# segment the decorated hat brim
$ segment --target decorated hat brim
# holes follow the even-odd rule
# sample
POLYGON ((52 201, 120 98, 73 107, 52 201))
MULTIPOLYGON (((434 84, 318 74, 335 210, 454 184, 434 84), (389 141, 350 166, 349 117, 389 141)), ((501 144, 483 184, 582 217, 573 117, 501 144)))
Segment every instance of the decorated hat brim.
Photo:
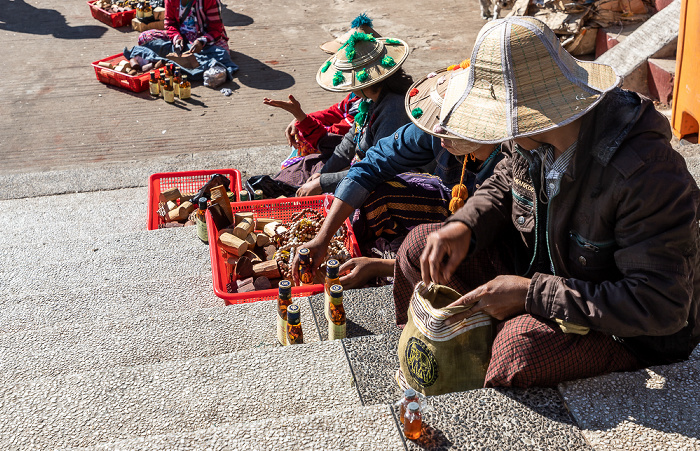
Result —
POLYGON ((352 28, 342 35, 335 39, 329 41, 325 43, 320 46, 321 50, 329 54, 335 54, 340 48, 349 38, 354 32, 359 31, 365 33, 370 34, 377 38, 382 37, 373 28, 368 25, 362 25, 356 28, 352 28))
POLYGON ((384 44, 380 52, 370 61, 365 64, 348 69, 338 68, 336 64, 339 57, 346 49, 341 49, 328 59, 317 72, 316 81, 324 89, 335 92, 346 92, 360 90, 382 81, 397 72, 407 57, 409 50, 408 46, 404 41, 397 39, 391 39, 391 43, 386 43, 388 38, 375 38, 384 44), (386 66, 382 64, 383 59, 388 56, 392 59, 394 65, 386 66), (358 72, 365 70, 366 78, 363 82, 358 80, 358 72), (334 84, 334 77, 342 78, 342 82, 334 84))
POLYGON ((440 113, 444 100, 444 96, 447 89, 450 77, 454 74, 465 71, 462 69, 450 70, 444 68, 431 73, 421 78, 412 85, 405 97, 405 107, 406 113, 411 120, 418 128, 431 135, 442 138, 456 138, 456 136, 448 133, 439 133, 435 132, 435 126, 439 125, 440 121, 440 113))

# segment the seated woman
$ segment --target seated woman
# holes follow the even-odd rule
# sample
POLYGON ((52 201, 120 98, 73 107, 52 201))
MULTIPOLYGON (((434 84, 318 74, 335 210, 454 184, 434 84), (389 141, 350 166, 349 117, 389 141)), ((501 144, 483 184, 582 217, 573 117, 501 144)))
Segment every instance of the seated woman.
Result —
MULTIPOLYGON (((304 246, 311 250, 313 264, 316 269, 323 261, 329 241, 343 221, 354 212, 353 227, 359 242, 364 244, 364 255, 369 255, 365 249, 379 238, 390 242, 395 248, 410 230, 422 223, 439 223, 448 217, 452 190, 455 185, 463 184, 470 196, 492 174, 495 167, 506 156, 498 145, 491 144, 479 145, 455 137, 436 127, 449 76, 468 66, 467 62, 428 76, 418 82, 407 94, 405 105, 414 123, 401 127, 390 137, 383 139, 367 151, 366 157, 352 167, 335 192, 336 197, 319 235, 304 246), (436 167, 432 175, 413 172, 432 163, 436 167)), ((372 277, 391 277, 394 272, 394 255, 390 250, 384 258, 361 257, 350 260, 341 269, 341 273, 347 273, 340 279, 345 289, 364 285, 372 277)), ((475 258, 483 259, 485 265, 491 265, 486 254, 475 258)))
POLYGON ((201 69, 187 72, 195 79, 201 79, 204 70, 214 64, 218 63, 225 67, 230 78, 239 67, 230 59, 228 39, 221 16, 221 5, 219 0, 165 0, 165 30, 148 30, 141 33, 138 39, 138 46, 131 50, 132 55, 138 55, 146 59, 153 59, 153 55, 149 54, 149 49, 158 57, 164 58, 172 53, 181 54, 186 51, 196 56, 201 69))
MULTIPOLYGON (((360 98, 353 125, 333 151, 318 156, 312 155, 304 158, 324 162, 320 173, 313 173, 297 191, 297 196, 319 195, 324 192, 332 193, 352 163, 361 159, 366 151, 380 139, 391 134, 399 127, 409 122, 403 107, 403 97, 413 81, 400 67, 408 55, 408 45, 401 40, 377 38, 357 31, 348 40, 345 45, 320 68, 317 74, 317 83, 326 90, 337 92, 349 92, 360 98)), ((306 161, 300 161, 282 171, 275 179, 292 184, 298 180, 296 165, 303 165, 306 161)))

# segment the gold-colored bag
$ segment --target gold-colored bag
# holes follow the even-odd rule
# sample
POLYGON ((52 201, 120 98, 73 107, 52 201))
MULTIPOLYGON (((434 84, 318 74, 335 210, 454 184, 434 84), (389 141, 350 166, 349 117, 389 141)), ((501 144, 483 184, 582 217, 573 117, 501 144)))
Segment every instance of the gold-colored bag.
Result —
POLYGON ((462 296, 447 286, 431 284, 427 287, 420 281, 414 289, 408 312, 408 321, 402 333, 398 348, 400 368, 396 376, 397 382, 404 389, 410 387, 423 394, 430 396, 479 388, 483 387, 486 372, 489 364, 495 329, 492 318, 484 313, 477 313, 451 326, 444 325, 444 320, 455 314, 468 310, 472 305, 449 308, 444 308, 462 296))

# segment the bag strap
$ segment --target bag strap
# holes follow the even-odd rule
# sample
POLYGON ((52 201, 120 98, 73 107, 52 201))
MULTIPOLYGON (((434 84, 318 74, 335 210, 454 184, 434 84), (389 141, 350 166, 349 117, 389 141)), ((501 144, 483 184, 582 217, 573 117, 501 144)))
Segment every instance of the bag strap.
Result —
POLYGON ((188 4, 183 12, 184 13, 180 15, 180 19, 186 18, 189 14, 196 0, 190 0, 188 4))

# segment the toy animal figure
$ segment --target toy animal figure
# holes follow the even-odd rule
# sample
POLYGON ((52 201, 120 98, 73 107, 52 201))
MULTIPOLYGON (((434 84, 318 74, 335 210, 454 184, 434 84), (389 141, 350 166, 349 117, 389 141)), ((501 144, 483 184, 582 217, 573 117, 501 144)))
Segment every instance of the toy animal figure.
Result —
POLYGON ((502 8, 508 7, 512 0, 480 0, 480 5, 481 15, 482 19, 487 20, 494 20, 499 18, 500 12, 502 8), (493 13, 491 16, 491 5, 493 8, 493 13))

